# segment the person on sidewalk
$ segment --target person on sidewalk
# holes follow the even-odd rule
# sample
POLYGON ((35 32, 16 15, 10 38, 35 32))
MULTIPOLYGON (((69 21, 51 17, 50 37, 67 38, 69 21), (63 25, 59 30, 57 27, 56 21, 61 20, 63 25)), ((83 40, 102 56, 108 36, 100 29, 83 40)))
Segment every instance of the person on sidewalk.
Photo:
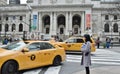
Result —
POLYGON ((86 74, 90 74, 89 66, 91 65, 91 42, 90 35, 89 34, 85 34, 84 36, 85 40, 85 42, 82 46, 81 50, 82 54, 81 65, 83 65, 84 66, 86 70, 86 74))
POLYGON ((108 36, 106 39, 106 48, 109 48, 111 43, 111 40, 108 36))
POLYGON ((99 48, 100 44, 100 38, 98 37, 96 41, 97 48, 99 48))

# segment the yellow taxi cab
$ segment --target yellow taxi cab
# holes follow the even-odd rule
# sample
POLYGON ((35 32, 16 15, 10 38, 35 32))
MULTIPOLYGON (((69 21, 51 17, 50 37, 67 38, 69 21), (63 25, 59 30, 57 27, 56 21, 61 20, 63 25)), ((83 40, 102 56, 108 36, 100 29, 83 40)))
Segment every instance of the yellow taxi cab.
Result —
MULTIPOLYGON (((55 44, 59 45, 61 47, 65 48, 66 51, 81 51, 82 44, 85 43, 85 39, 82 37, 71 37, 69 38, 63 42, 56 42, 55 44)), ((96 50, 95 46, 95 42, 91 37, 91 52, 95 52, 96 50)))
POLYGON ((58 47, 60 46, 55 46, 48 41, 18 41, 20 42, 15 42, 11 43, 8 45, 0 48, 0 74, 14 74, 18 72, 18 70, 22 70, 34 68, 42 66, 51 65, 59 65, 65 60, 65 56, 66 57, 64 48, 58 47))

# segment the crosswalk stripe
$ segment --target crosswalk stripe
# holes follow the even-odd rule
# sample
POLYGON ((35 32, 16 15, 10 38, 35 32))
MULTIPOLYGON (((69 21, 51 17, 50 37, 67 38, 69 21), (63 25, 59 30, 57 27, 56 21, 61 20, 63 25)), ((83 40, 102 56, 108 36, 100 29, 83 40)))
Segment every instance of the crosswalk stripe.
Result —
MULTIPOLYGON (((115 56, 104 57, 103 55, 103 57, 99 57, 91 56, 91 59, 94 60, 105 60, 109 61, 107 60, 111 61, 109 60, 114 61, 120 61, 120 58, 115 56)), ((81 60, 82 56, 78 57, 74 56, 68 56, 65 58, 69 59, 80 60, 81 60)))
POLYGON ((40 69, 35 69, 37 70, 33 70, 22 73, 24 74, 40 74, 38 73, 42 70, 40 69))
MULTIPOLYGON (((93 61, 94 60, 98 60, 109 61, 120 61, 120 59, 108 57, 107 58, 105 57, 106 58, 102 57, 98 57, 100 58, 95 57, 91 57, 93 61)), ((80 60, 81 60, 82 57, 75 57, 77 58, 70 56, 72 57, 68 56, 67 59, 80 60)))
MULTIPOLYGON (((44 74, 59 74, 59 72, 61 68, 61 66, 53 66, 55 67, 50 67, 46 70, 44 74)), ((38 74, 43 70, 41 69, 35 69, 33 70, 24 72, 23 74, 38 74)))
MULTIPOLYGON (((111 65, 120 65, 120 57, 119 59, 120 54, 116 52, 114 52, 107 50, 102 50, 104 49, 100 50, 97 50, 96 53, 93 53, 95 54, 91 56, 92 63, 94 64, 98 64, 111 65)), ((66 61, 69 62, 75 62, 80 63, 81 61, 82 55, 67 55, 67 57, 66 61)))
POLYGON ((52 67, 48 68, 48 70, 44 73, 47 74, 59 74, 59 72, 61 68, 61 66, 55 66, 57 67, 52 67))
MULTIPOLYGON (((113 65, 118 65, 116 66, 120 65, 120 63, 114 62, 103 62, 105 61, 102 62, 92 61, 92 64, 99 64, 110 65, 108 64, 113 65)), ((72 62, 81 63, 81 60, 67 60, 67 62, 72 62)))
MULTIPOLYGON (((120 61, 120 58, 114 57, 90 57, 93 59, 106 59, 104 60, 109 59, 120 61)), ((77 57, 71 56, 67 56, 67 59, 81 59, 83 57, 77 57)))

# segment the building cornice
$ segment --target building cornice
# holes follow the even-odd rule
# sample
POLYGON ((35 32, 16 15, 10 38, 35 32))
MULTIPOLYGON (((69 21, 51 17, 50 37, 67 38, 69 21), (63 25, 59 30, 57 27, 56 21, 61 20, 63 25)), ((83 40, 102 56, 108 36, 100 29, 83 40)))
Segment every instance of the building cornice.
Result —
POLYGON ((119 1, 107 2, 101 1, 101 4, 115 4, 120 3, 120 1, 119 1))
POLYGON ((57 7, 83 7, 92 8, 93 6, 93 4, 74 4, 64 5, 60 4, 62 5, 33 5, 30 7, 37 8, 41 8, 54 7, 52 8, 57 7))
MULTIPOLYGON (((34 5, 30 6, 31 8, 31 10, 37 9, 39 12, 50 11, 71 11, 72 8, 74 10, 72 11, 77 11, 81 9, 82 10, 84 10, 84 8, 91 9, 93 8, 93 4, 75 4, 71 5, 34 5)), ((28 4, 23 4, 19 5, 8 5, 0 6, 0 11, 3 12, 15 12, 13 11, 17 12, 30 11, 30 10, 27 5, 28 4)))
POLYGON ((80 4, 76 5, 77 4, 73 5, 41 5, 35 6, 31 6, 32 8, 38 10, 40 12, 55 12, 68 11, 85 11, 87 8, 87 10, 91 10, 93 6, 92 4, 82 4, 78 5, 80 4))
POLYGON ((18 12, 28 11, 29 10, 26 4, 20 4, 22 5, 17 4, 15 5, 4 5, 0 6, 0 12, 15 12, 13 11, 17 12, 20 11, 18 12))

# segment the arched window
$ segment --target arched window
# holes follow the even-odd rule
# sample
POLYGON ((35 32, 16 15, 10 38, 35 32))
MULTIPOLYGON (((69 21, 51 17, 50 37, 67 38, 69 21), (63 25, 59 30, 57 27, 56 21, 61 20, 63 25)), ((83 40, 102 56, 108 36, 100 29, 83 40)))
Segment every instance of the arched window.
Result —
POLYGON ((72 21, 72 25, 79 25, 80 26, 81 21, 81 17, 80 16, 76 14, 76 15, 73 16, 72 21))
POLYGON ((65 26, 66 22, 65 24, 66 20, 64 19, 66 19, 64 15, 62 14, 60 14, 57 18, 57 22, 59 29, 59 34, 64 34, 64 30, 65 26))
POLYGON ((46 29, 44 30, 46 34, 49 34, 50 30, 50 16, 48 15, 44 15, 43 20, 44 26, 42 27, 46 29))
POLYGON ((104 27, 104 32, 109 32, 109 24, 105 24, 104 27))
POLYGON ((113 32, 118 32, 118 24, 116 22, 113 26, 113 32))
POLYGON ((12 24, 12 31, 16 30, 16 29, 15 26, 16 28, 15 24, 12 24))
POLYGON ((19 32, 22 32, 23 30, 23 24, 19 24, 19 32))
POLYGON ((47 14, 44 18, 44 25, 50 25, 50 16, 48 15, 47 14))
POLYGON ((2 24, 0 24, 0 31, 2 31, 2 24))
POLYGON ((58 19, 57 17, 57 22, 59 26, 62 25, 66 26, 65 25, 65 16, 61 14, 62 15, 59 15, 58 19))
POLYGON ((5 24, 5 32, 8 32, 9 27, 8 24, 5 24))

